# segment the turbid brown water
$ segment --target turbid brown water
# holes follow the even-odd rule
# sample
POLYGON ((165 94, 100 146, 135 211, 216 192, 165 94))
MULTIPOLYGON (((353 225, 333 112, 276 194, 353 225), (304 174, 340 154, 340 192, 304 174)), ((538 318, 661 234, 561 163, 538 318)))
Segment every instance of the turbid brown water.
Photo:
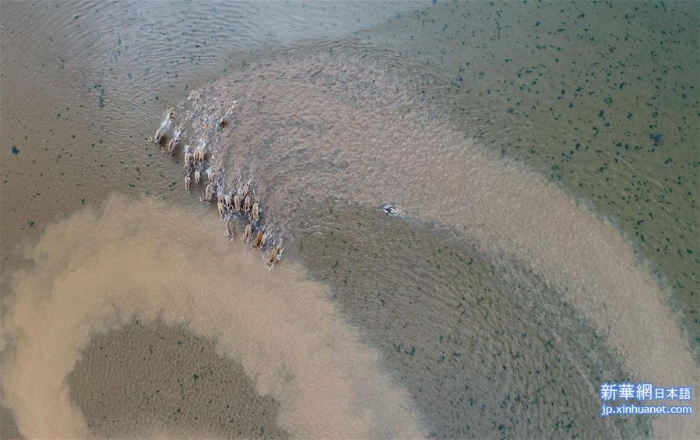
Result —
MULTIPOLYGON (((384 9, 387 25, 365 20, 373 8, 266 14, 275 27, 263 27, 260 11, 203 5, 89 6, 72 1, 62 8, 2 4, 2 206, 3 282, 15 267, 27 267, 12 289, 20 298, 3 323, 3 393, 26 436, 46 427, 32 417, 50 420, 52 433, 92 431, 96 435, 174 435, 172 426, 188 422, 195 432, 179 434, 236 436, 234 425, 252 427, 245 435, 281 434, 331 436, 303 400, 319 383, 330 384, 310 401, 329 402, 327 418, 353 407, 339 423, 344 435, 436 434, 440 436, 613 434, 641 436, 650 428, 642 418, 597 419, 597 388, 601 381, 637 379, 664 385, 697 384, 697 369, 664 302, 669 296, 657 283, 672 285, 692 342, 697 281, 692 243, 697 218, 692 196, 697 180, 691 147, 698 126, 696 118, 697 36, 687 37, 698 17, 691 4, 542 5, 513 3, 437 5, 419 13, 384 9), (219 76, 228 68, 237 82, 200 88, 202 102, 193 115, 215 114, 242 96, 237 124, 212 146, 233 181, 237 173, 255 178, 268 220, 294 241, 281 265, 269 273, 259 254, 228 243, 216 214, 182 191, 182 166, 146 143, 165 109, 219 76), (167 376, 140 369, 164 356, 178 363, 177 340, 185 338, 204 355, 161 370, 182 376, 208 360, 240 390, 254 390, 264 398, 235 400, 225 388, 207 406, 196 386, 182 382, 179 399, 190 402, 178 420, 151 410, 149 387, 137 398, 118 382, 89 386, 104 377, 104 341, 110 357, 143 352, 155 334, 166 335, 144 362, 114 363, 113 379, 138 374, 167 383, 167 376), (337 319, 298 329, 306 314, 281 312, 273 292, 281 271, 287 276, 282 284, 293 296, 324 291, 311 302, 337 319), (170 206, 114 198, 100 215, 84 213, 45 231, 50 223, 88 205, 100 205, 112 190, 167 199, 170 206), (337 378, 342 368, 322 368, 313 359, 334 359, 337 348, 364 361, 366 376, 337 378), (297 44, 277 55, 240 55, 255 46, 287 44, 323 28, 324 44, 297 44), (205 417, 228 412, 217 403, 229 398, 233 405, 253 405, 228 424, 205 417), (644 254, 635 255, 616 228, 587 210, 588 203, 632 237, 644 254), (408 214, 403 220, 386 219, 377 207, 390 200, 408 214), (270 382, 257 361, 262 352, 284 379, 270 382), (297 352, 276 349, 280 322, 297 352), (333 41, 358 26, 371 28, 353 41, 333 41), (21 240, 29 240, 28 261, 10 252, 21 240), (36 376, 55 396, 34 392, 29 381, 36 376), (498 159, 496 154, 524 159, 539 175, 518 164, 498 159), (240 296, 254 274, 257 297, 240 296), (312 362, 314 379, 293 375, 312 362), (289 281, 309 276, 316 280, 297 289, 289 281), (201 14, 216 18, 205 33, 201 14), (17 348, 18 362, 12 364, 7 346, 17 348), (205 261, 201 275, 183 276, 205 261), (205 324, 193 318, 201 302, 205 324), (85 298, 93 300, 83 309, 74 306, 85 298), (568 189, 563 193, 540 175, 568 189), (332 59, 313 55, 332 50, 332 59), (123 395, 129 405, 112 405, 123 395), (401 411, 385 414, 398 401, 401 411)), ((697 431, 687 418, 654 418, 653 434, 676 438, 697 431)), ((13 434, 3 414, 3 438, 13 434)))
MULTIPOLYGON (((233 402, 243 397, 251 379, 257 392, 280 403, 277 423, 295 436, 322 438, 385 436, 406 438, 422 435, 410 400, 383 370, 377 351, 360 343, 357 330, 348 326, 327 297, 327 287, 307 280, 303 268, 291 262, 269 271, 255 251, 222 238, 218 219, 201 210, 199 216, 149 200, 133 201, 113 197, 101 213, 87 211, 49 229, 30 255, 44 270, 19 273, 14 283, 17 299, 3 324, 6 332, 16 336, 16 352, 4 358, 3 383, 7 401, 12 407, 23 435, 33 438, 86 436, 90 431, 87 423, 99 426, 97 433, 122 434, 109 431, 100 415, 106 413, 118 419, 111 401, 83 395, 84 380, 105 381, 95 360, 86 380, 72 376, 82 403, 94 406, 87 414, 96 418, 87 422, 82 412, 73 403, 65 381, 92 335, 120 328, 134 318, 148 325, 158 320, 168 325, 186 324, 188 331, 216 340, 218 353, 240 364, 247 377, 240 392, 229 397, 233 402)), ((178 423, 165 418, 146 420, 146 426, 131 426, 126 430, 136 435, 173 435, 178 423)), ((204 420, 213 413, 206 405, 186 406, 185 396, 194 401, 193 390, 181 383, 180 403, 185 412, 204 420)), ((257 427, 265 422, 257 419, 271 409, 263 400, 262 408, 233 416, 251 420, 257 427)), ((123 413, 149 412, 149 400, 142 393, 123 413)), ((215 424, 180 434, 198 436, 223 435, 215 424)), ((143 369, 149 362, 129 366, 146 375, 143 369)), ((182 364, 191 369, 204 358, 182 364)), ((254 405, 255 399, 240 401, 241 406, 254 405)), ((224 435, 235 437, 237 430, 229 428, 224 435)), ((165 362, 175 362, 178 357, 166 355, 165 362)), ((99 349, 94 347, 87 353, 96 356, 99 349)), ((170 365, 158 373, 180 368, 170 365)), ((118 357, 118 343, 110 353, 118 357)), ((147 343, 139 346, 146 353, 147 343)))

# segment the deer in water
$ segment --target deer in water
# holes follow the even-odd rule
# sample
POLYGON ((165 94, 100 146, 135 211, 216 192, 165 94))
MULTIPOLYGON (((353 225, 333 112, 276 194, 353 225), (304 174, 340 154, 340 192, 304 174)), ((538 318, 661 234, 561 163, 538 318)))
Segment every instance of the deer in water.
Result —
POLYGON ((235 235, 235 227, 234 222, 230 219, 229 219, 226 224, 227 232, 227 236, 230 242, 233 239, 235 235))
POLYGON ((158 128, 154 136, 153 140, 156 145, 161 143, 164 135, 164 130, 163 126, 162 126, 158 128))
POLYGON ((250 194, 251 185, 252 181, 250 178, 247 183, 244 186, 242 190, 242 198, 246 199, 245 198, 250 194))
POLYGON ((256 236, 253 242, 253 247, 258 248, 260 248, 264 246, 267 239, 267 232, 263 229, 261 229, 256 235, 256 236))
POLYGON ((213 194, 213 187, 211 184, 207 184, 205 191, 204 198, 200 198, 201 201, 211 202, 211 201, 213 194))
POLYGON ((243 237, 242 238, 246 243, 250 241, 252 233, 252 226, 251 224, 247 224, 245 228, 243 237))
POLYGON ((203 148, 201 147, 197 147, 194 151, 193 156, 194 162, 200 164, 204 162, 205 160, 205 152, 203 148))
POLYGON ((222 218, 225 216, 225 209, 224 204, 222 200, 219 200, 217 204, 217 207, 220 214, 222 218))
POLYGON ((168 155, 172 155, 176 147, 179 145, 181 137, 183 133, 183 126, 181 123, 175 131, 172 138, 170 140, 167 147, 167 153, 168 155))
POLYGON ((274 246, 269 255, 268 260, 268 265, 270 266, 274 265, 275 262, 280 260, 284 249, 282 245, 282 242, 278 243, 280 244, 274 246))
POLYGON ((170 108, 167 112, 165 117, 160 126, 155 133, 153 140, 154 144, 160 144, 163 140, 165 132, 170 125, 171 121, 175 119, 175 113, 174 108, 170 108))

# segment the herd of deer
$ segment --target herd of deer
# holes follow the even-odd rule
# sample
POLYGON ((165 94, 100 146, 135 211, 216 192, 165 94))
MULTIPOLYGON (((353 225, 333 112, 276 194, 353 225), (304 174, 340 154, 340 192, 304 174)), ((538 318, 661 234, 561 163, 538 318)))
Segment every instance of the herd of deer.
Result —
MULTIPOLYGON (((274 234, 261 224, 261 217, 262 209, 260 201, 256 198, 252 179, 242 186, 240 181, 237 189, 229 193, 225 189, 225 181, 222 176, 217 178, 208 163, 207 158, 206 143, 202 140, 192 152, 190 145, 185 145, 183 149, 183 159, 185 171, 184 185, 186 190, 190 191, 193 175, 195 184, 199 185, 202 180, 202 174, 206 173, 207 181, 204 193, 199 200, 210 203, 216 201, 218 210, 226 225, 226 234, 230 241, 237 235, 235 220, 240 220, 246 224, 241 239, 247 243, 252 243, 253 247, 264 251, 269 248, 267 256, 267 264, 271 266, 282 257, 283 244, 281 239, 275 244, 274 234)), ((174 109, 170 108, 153 138, 153 142, 161 147, 161 151, 171 156, 175 153, 185 133, 184 124, 179 124, 169 137, 168 132, 176 116, 174 109)), ((224 128, 227 124, 224 116, 218 123, 218 128, 224 128)))

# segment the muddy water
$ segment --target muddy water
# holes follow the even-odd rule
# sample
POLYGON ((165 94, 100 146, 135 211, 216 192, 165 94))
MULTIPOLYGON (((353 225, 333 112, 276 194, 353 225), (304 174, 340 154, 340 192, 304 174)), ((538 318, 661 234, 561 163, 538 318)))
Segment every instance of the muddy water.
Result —
MULTIPOLYGON (((190 94, 189 109, 181 111, 191 116, 195 139, 204 139, 220 191, 232 191, 240 181, 255 177, 255 191, 267 209, 268 227, 287 240, 296 239, 289 225, 309 203, 331 197, 378 210, 383 202, 391 201, 408 216, 450 229, 474 245, 479 253, 499 255, 518 266, 523 265, 561 294, 563 300, 577 308, 599 334, 606 334, 613 349, 626 354, 625 367, 642 377, 663 375, 663 381, 697 380, 697 368, 670 313, 663 304, 664 293, 615 228, 601 220, 545 180, 503 160, 491 157, 475 146, 472 140, 448 125, 440 114, 418 99, 412 87, 356 58, 304 54, 301 61, 297 55, 260 63, 190 94), (233 113, 226 128, 216 129, 216 123, 231 108, 233 113), (638 316, 645 316, 649 327, 638 329, 638 316)), ((402 277, 407 269, 398 262, 381 268, 393 277, 402 277)), ((690 425, 674 422, 664 428, 692 432, 692 420, 690 425)), ((375 239, 391 249, 393 238, 374 234, 375 239)), ((447 275, 433 269, 429 276, 438 280, 447 275)), ((507 287, 514 293, 518 284, 507 287)), ((446 266, 438 262, 436 269, 446 266)))
POLYGON ((575 4, 516 2, 482 2, 463 9, 447 4, 438 15, 431 10, 409 15, 402 22, 372 31, 372 41, 394 49, 409 59, 429 65, 441 81, 440 87, 428 87, 423 95, 427 100, 436 96, 464 130, 491 152, 524 161, 545 177, 590 202, 595 210, 609 217, 651 263, 651 270, 669 290, 669 305, 681 313, 683 330, 695 354, 696 363, 700 358, 700 312, 697 243, 700 214, 697 202, 697 147, 700 136, 700 122, 697 116, 699 97, 696 77, 700 76, 698 25, 700 14, 694 2, 575 4), (421 45, 406 45, 403 36, 407 34, 421 45))
POLYGON ((640 380, 697 386, 698 373, 685 341, 696 341, 697 279, 692 241, 696 236, 697 206, 689 201, 697 184, 692 147, 697 140, 696 35, 688 31, 699 18, 691 3, 602 5, 500 4, 412 5, 351 3, 335 5, 276 4, 276 8, 241 5, 127 3, 117 6, 71 2, 59 4, 2 3, 2 130, 3 396, 15 416, 3 413, 3 438, 15 435, 6 420, 16 419, 24 436, 65 435, 318 436, 552 436, 613 432, 620 436, 682 437, 695 431, 689 420, 599 420, 596 388, 602 380, 640 380), (255 177, 268 222, 291 241, 284 263, 271 272, 262 269, 261 256, 225 242, 222 225, 210 209, 182 191, 182 166, 146 143, 166 109, 195 90, 192 119, 221 112, 236 100, 242 105, 230 130, 214 137, 201 120, 189 133, 209 136, 210 148, 232 187, 238 175, 255 177), (87 206, 98 205, 113 191, 165 199, 171 206, 113 199, 100 214, 82 213, 51 229, 47 225, 87 206), (684 312, 685 340, 664 302, 671 293, 684 312), (375 209, 391 200, 408 214, 404 220, 385 219, 375 209), (573 202, 569 194, 614 221, 615 227, 573 202), (9 273, 22 266, 11 287, 18 300, 7 301, 9 273), (178 340, 200 355, 180 358, 178 340), (530 169, 495 156, 525 160, 530 169), (230 383, 214 393, 209 381, 230 383), (625 244, 617 228, 635 239, 625 244), (173 359, 169 369, 151 367, 173 359), (322 44, 297 41, 323 37, 322 44), (232 408, 248 408, 230 419, 232 408), (24 241, 29 251, 13 252, 24 241))
MULTIPOLYGON (((181 324, 195 334, 216 340, 219 354, 238 361, 258 393, 280 403, 277 423, 294 435, 313 438, 366 437, 372 436, 414 438, 422 435, 409 395, 383 373, 378 352, 359 342, 356 330, 347 326, 329 299, 326 286, 308 281, 304 269, 291 261, 270 272, 254 250, 221 238, 216 217, 186 215, 187 207, 171 208, 148 199, 139 202, 112 197, 102 212, 86 211, 48 229, 36 247, 27 255, 45 270, 19 273, 14 281, 16 300, 3 324, 8 333, 17 336, 17 350, 6 358, 9 367, 3 369, 3 383, 8 403, 13 407, 22 434, 34 438, 87 436, 90 425, 99 425, 100 420, 87 420, 71 398, 71 388, 66 387, 66 378, 92 335, 107 332, 125 325, 132 316, 151 325, 157 319, 170 326, 181 324)), ((150 434, 195 436, 236 435, 235 431, 211 432, 216 426, 189 426, 194 432, 172 432, 179 425, 161 415, 144 426, 133 426, 127 431, 141 435, 150 434)), ((84 384, 73 375, 70 384, 76 384, 80 403, 92 406, 100 397, 84 397, 84 384)), ((145 389, 131 390, 139 396, 137 401, 127 403, 146 413, 150 409, 145 389)), ((108 398, 96 412, 115 410, 117 419, 124 408, 114 408, 108 398)), ((185 410, 211 415, 202 398, 202 404, 185 410)), ((181 388, 180 405, 188 405, 184 398, 194 392, 181 388)), ((206 359, 189 360, 182 367, 191 369, 206 359)), ((151 374, 167 377, 172 365, 151 374)), ((105 378, 93 375, 103 369, 86 371, 94 381, 105 378)), ((207 421, 207 416, 182 416, 187 419, 207 421)), ((237 390, 228 398, 235 402, 242 397, 237 390)), ((178 362, 175 356, 162 359, 168 364, 178 362)), ((243 418, 262 415, 246 411, 243 418)), ((108 368, 119 368, 119 361, 110 363, 108 368)), ((108 350, 118 360, 121 356, 113 350, 108 350)), ((140 362, 126 369, 144 366, 140 362)), ((255 404, 255 398, 242 404, 255 404)))

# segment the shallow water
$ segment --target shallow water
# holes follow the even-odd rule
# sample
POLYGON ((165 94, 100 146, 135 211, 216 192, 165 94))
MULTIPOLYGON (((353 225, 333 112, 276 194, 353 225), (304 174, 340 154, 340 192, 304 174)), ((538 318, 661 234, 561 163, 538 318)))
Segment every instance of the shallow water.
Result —
POLYGON ((603 377, 626 377, 616 361, 616 356, 592 330, 589 324, 536 276, 490 259, 474 248, 457 242, 448 232, 432 232, 423 225, 390 218, 375 210, 368 211, 331 200, 302 213, 295 229, 300 239, 299 253, 315 276, 332 287, 334 301, 364 333, 365 342, 381 349, 389 369, 408 390, 429 422, 431 436, 439 438, 476 438, 501 437, 534 438, 573 437, 640 437, 648 434, 650 427, 643 419, 636 422, 602 419, 593 415, 598 404, 594 389, 603 377))
POLYGON ((234 436, 249 438, 262 436, 279 438, 288 436, 277 424, 279 406, 271 397, 260 397, 240 366, 219 355, 213 342, 206 338, 199 338, 184 328, 170 327, 162 323, 147 326, 135 320, 118 331, 92 338, 91 344, 96 354, 85 353, 68 376, 71 398, 80 408, 93 436, 105 438, 135 437, 150 429, 152 434, 167 433, 167 437, 191 437, 206 434, 210 437, 234 436), (110 377, 109 382, 92 380, 96 377, 110 377), (141 402, 137 411, 130 410, 134 402, 141 402), (249 417, 238 417, 242 413, 248 413, 249 417))
MULTIPOLYGON (((601 381, 635 378, 660 384, 698 384, 698 370, 687 347, 697 350, 697 227, 695 144, 698 138, 697 9, 691 2, 666 4, 428 3, 240 4, 131 2, 117 5, 81 3, 2 3, 2 109, 3 397, 24 435, 174 435, 172 427, 189 425, 193 436, 348 436, 434 435, 440 437, 614 435, 636 437, 652 429, 644 419, 599 419, 597 389, 601 381), (238 176, 254 178, 266 220, 289 244, 281 264, 267 272, 259 253, 244 251, 240 242, 227 243, 214 211, 183 191, 181 158, 169 159, 148 142, 164 111, 198 89, 201 100, 190 104, 192 120, 227 109, 234 98, 240 106, 230 129, 210 138, 210 151, 234 187, 238 176), (166 200, 168 206, 113 198, 99 215, 85 211, 54 227, 48 225, 90 206, 101 206, 112 191, 166 200), (387 219, 377 208, 390 200, 408 215, 403 219, 387 219), (132 374, 170 394, 158 404, 152 388, 125 383, 132 374), (203 355, 179 358, 177 340, 184 339, 203 355), (153 343, 158 354, 140 362, 133 352, 153 343), (47 377, 39 384, 56 395, 33 394, 32 377, 47 377), (227 389, 206 388, 204 378, 232 381, 227 389), (318 421, 319 400, 338 431, 318 421), (205 363, 213 370, 200 381, 187 382, 205 363), (170 368, 139 370, 171 358, 170 368), (246 409, 227 422, 230 406, 246 409), (685 316, 668 313, 668 298, 685 316), (348 373, 354 361, 365 374, 348 373), (119 380, 95 385, 106 374, 119 380), (289 312, 305 305, 316 312, 289 312), (75 301, 89 301, 77 314, 75 301)), ((694 432, 690 419, 654 419, 655 436, 675 437, 694 432)), ((3 412, 3 437, 14 436, 8 414, 3 412)), ((201 123, 189 129, 192 136, 206 131, 201 123)))
MULTIPOLYGON (((421 435, 410 398, 383 373, 376 351, 359 343, 356 329, 344 325, 342 317, 328 300, 326 286, 308 281, 303 268, 290 261, 270 272, 253 249, 221 238, 216 217, 186 215, 185 207, 171 207, 146 199, 138 202, 112 197, 100 213, 87 210, 49 229, 29 255, 44 270, 18 273, 13 285, 17 296, 3 324, 5 331, 16 337, 16 351, 7 357, 8 367, 3 369, 3 386, 23 434, 33 438, 86 436, 90 431, 82 413, 73 403, 65 380, 93 334, 107 333, 129 323, 133 317, 149 325, 159 320, 169 326, 182 325, 195 334, 216 340, 218 353, 239 363, 258 393, 280 403, 277 424, 297 436, 313 438, 366 437, 373 436, 414 438, 421 435)), ((138 436, 154 432, 172 436, 170 420, 158 417, 149 425, 131 427, 138 436)), ((148 401, 141 395, 128 411, 148 412, 148 401)), ((223 435, 204 426, 189 434, 198 436, 223 435)), ((110 399, 95 408, 98 414, 111 408, 110 399)), ((78 402, 92 405, 100 399, 82 397, 78 402)), ((206 408, 195 406, 187 412, 207 412, 206 408)), ((244 412, 243 418, 253 418, 257 413, 244 412)), ((104 380, 90 371, 91 380, 104 380)), ((167 374, 166 368, 150 374, 167 374)), ((81 384, 74 375, 70 384, 81 384)), ((182 366, 193 368, 191 360, 182 366)))
MULTIPOLYGON (((289 223, 312 203, 330 197, 377 209, 384 201, 392 201, 410 217, 453 229, 457 236, 473 244, 479 254, 494 254, 527 268, 560 294, 565 302, 576 307, 600 335, 606 335, 613 349, 625 354, 625 367, 643 377, 664 374, 663 381, 680 381, 696 368, 670 315, 661 302, 665 295, 613 226, 597 218, 545 180, 503 160, 486 155, 471 140, 448 125, 436 112, 413 97, 411 87, 353 57, 304 54, 262 62, 189 95, 190 110, 180 111, 192 116, 194 140, 205 138, 212 167, 222 189, 232 191, 238 181, 254 178, 257 195, 267 209, 268 225, 284 238, 290 239, 289 223), (217 131, 215 124, 229 108, 234 108, 229 125, 217 131), (637 316, 645 316, 649 327, 639 328, 637 316)), ((400 259, 395 265, 385 264, 382 269, 390 278, 406 276, 400 259)), ((445 275, 437 267, 428 273, 437 281, 445 275)), ((392 247, 382 235, 373 235, 386 246, 392 247)), ((509 285, 507 290, 516 291, 516 285, 509 285)))

